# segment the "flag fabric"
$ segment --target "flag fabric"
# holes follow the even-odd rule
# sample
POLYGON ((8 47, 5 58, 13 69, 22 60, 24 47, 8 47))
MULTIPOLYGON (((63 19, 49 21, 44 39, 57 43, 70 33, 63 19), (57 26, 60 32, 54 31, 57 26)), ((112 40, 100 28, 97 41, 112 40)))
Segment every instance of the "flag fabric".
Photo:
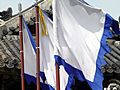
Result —
POLYGON ((39 40, 40 44, 40 63, 41 61, 40 65, 41 64, 40 66, 44 66, 40 68, 43 69, 44 72, 46 76, 47 82, 48 83, 55 88, 55 65, 54 56, 53 51, 54 53, 53 48, 53 38, 52 34, 53 36, 52 29, 52 24, 49 18, 44 14, 45 15, 41 14, 43 15, 40 15, 40 19, 43 18, 41 22, 41 20, 39 20, 40 22, 40 26, 39 24, 40 28, 40 32, 39 36, 40 35, 39 39, 40 41, 39 40), (50 34, 52 35, 49 35, 50 34))
MULTIPOLYGON (((24 55, 24 69, 25 77, 27 81, 28 85, 29 84, 32 82, 36 84, 36 45, 34 40, 30 32, 24 19, 23 17, 23 27, 24 25, 23 29, 24 27, 23 32, 23 41, 24 55)), ((44 90, 54 90, 52 86, 47 83, 46 77, 44 71, 43 67, 44 69, 44 64, 40 64, 43 65, 39 67, 41 68, 40 75, 40 83, 41 81, 40 85, 41 89, 44 90)), ((41 59, 42 63, 43 63, 43 62, 41 59)))
POLYGON ((71 87, 74 83, 74 78, 76 78, 81 81, 87 81, 92 90, 101 90, 103 89, 102 84, 103 79, 103 75, 101 71, 101 66, 107 64, 104 60, 104 55, 109 52, 110 52, 110 48, 108 46, 105 39, 113 37, 112 36, 112 34, 110 30, 110 26, 113 29, 116 34, 119 34, 118 22, 113 19, 109 14, 107 14, 102 10, 89 5, 89 4, 83 2, 83 0, 53 0, 53 22, 54 42, 54 53, 55 61, 60 65, 58 66, 63 66, 68 75, 69 75, 67 83, 66 90, 71 90, 71 87))
MULTIPOLYGON (((47 83, 53 87, 54 87, 55 90, 56 86, 56 78, 55 67, 54 52, 54 44, 53 46, 54 42, 53 27, 53 23, 49 17, 44 13, 40 12, 42 13, 39 15, 43 17, 39 17, 43 19, 39 21, 43 21, 42 22, 40 26, 40 40, 39 38, 40 42, 40 54, 41 52, 40 58, 41 58, 40 60, 46 61, 43 63, 44 67, 44 72, 46 76, 47 82, 47 83)), ((66 84, 67 86, 67 80, 68 76, 63 68, 61 66, 60 73, 60 86, 61 90, 65 90, 66 84)))

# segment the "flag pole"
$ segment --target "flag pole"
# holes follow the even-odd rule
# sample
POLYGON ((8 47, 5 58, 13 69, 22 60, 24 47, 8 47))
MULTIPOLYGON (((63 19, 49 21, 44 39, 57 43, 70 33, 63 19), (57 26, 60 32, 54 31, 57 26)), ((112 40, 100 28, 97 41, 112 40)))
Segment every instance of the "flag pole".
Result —
MULTIPOLYGON (((58 0, 53 0, 53 30, 57 30, 57 20, 56 7, 56 1, 58 0)), ((59 66, 57 62, 55 62, 56 76, 56 90, 60 90, 60 75, 59 66)), ((56 33, 55 36, 57 35, 56 33)), ((55 39, 55 41, 56 41, 56 40, 55 39)))
POLYGON ((19 30, 20 44, 20 53, 21 67, 21 86, 22 90, 25 90, 24 75, 24 58, 23 45, 23 40, 22 27, 22 12, 21 14, 22 8, 22 6, 19 2, 18 6, 19 14, 19 30))
POLYGON ((37 90, 40 90, 40 54, 39 41, 39 8, 37 4, 37 1, 39 0, 36 0, 35 10, 36 12, 35 19, 36 21, 35 25, 36 23, 36 71, 37 85, 37 90))
POLYGON ((55 64, 56 68, 56 90, 60 90, 60 78, 59 71, 59 67, 57 63, 55 64))

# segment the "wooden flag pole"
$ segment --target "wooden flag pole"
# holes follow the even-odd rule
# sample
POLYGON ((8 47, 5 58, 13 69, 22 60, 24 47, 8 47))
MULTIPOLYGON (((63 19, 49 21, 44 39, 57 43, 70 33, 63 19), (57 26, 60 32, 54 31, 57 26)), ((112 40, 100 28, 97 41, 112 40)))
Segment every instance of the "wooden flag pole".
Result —
MULTIPOLYGON (((54 30, 57 30, 57 14, 56 14, 56 6, 57 5, 56 2, 57 0, 53 0, 53 32, 54 30)), ((55 69, 56 69, 56 90, 60 90, 60 71, 59 71, 59 66, 57 62, 55 63, 55 69)), ((57 36, 55 35, 55 36, 57 36)), ((54 33, 55 34, 55 33, 54 33)))
POLYGON ((40 90, 40 54, 39 41, 39 8, 37 4, 35 6, 36 16, 35 21, 36 19, 36 71, 37 85, 37 90, 40 90))
POLYGON ((21 13, 22 9, 22 5, 20 4, 18 4, 19 16, 19 30, 20 44, 20 53, 21 67, 21 86, 22 90, 25 90, 24 75, 24 58, 23 45, 23 40, 22 27, 22 14, 21 13))
POLYGON ((59 71, 59 67, 57 63, 55 64, 56 68, 56 90, 60 90, 60 78, 59 71))

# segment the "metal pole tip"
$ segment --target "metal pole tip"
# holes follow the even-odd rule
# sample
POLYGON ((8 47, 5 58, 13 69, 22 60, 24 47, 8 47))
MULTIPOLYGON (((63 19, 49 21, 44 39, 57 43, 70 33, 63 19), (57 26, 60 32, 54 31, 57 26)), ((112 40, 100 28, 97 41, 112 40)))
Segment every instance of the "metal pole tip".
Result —
POLYGON ((38 0, 34 0, 37 2, 38 2, 38 0))
POLYGON ((21 13, 22 9, 22 4, 20 2, 18 5, 18 9, 21 13))

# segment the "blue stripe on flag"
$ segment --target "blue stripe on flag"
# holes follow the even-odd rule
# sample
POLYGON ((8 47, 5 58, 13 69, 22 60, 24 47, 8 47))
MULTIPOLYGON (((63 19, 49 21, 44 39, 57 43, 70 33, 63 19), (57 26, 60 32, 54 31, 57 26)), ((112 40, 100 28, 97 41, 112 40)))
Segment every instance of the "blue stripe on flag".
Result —
MULTIPOLYGON (((65 70, 68 74, 69 76, 68 83, 66 87, 66 90, 71 90, 71 87, 74 83, 74 77, 81 81, 87 81, 90 86, 92 89, 93 90, 102 90, 103 88, 102 83, 103 79, 103 75, 101 71, 101 66, 106 64, 105 60, 104 59, 104 55, 109 52, 110 52, 110 49, 107 44, 106 41, 107 38, 111 38, 112 36, 112 32, 111 34, 110 27, 112 27, 114 31, 115 29, 116 31, 116 28, 114 24, 116 24, 114 19, 107 14, 106 13, 106 18, 104 26, 104 30, 103 35, 101 40, 101 44, 100 49, 99 51, 97 60, 96 65, 96 71, 94 79, 94 82, 89 82, 91 81, 86 80, 82 72, 81 70, 80 72, 80 70, 73 67, 69 64, 65 62, 65 60, 60 57, 61 56, 55 55, 54 57, 59 66, 62 65, 64 66, 65 70)), ((117 30, 119 30, 118 28, 117 30)))
POLYGON ((45 73, 44 72, 40 72, 40 75, 44 83, 46 80, 45 73))
POLYGON ((28 84, 30 84, 32 82, 36 84, 36 78, 35 77, 31 75, 25 74, 25 77, 28 84))
MULTIPOLYGON (((36 84, 36 78, 33 76, 26 74, 25 75, 28 85, 29 84, 32 82, 36 84)), ((40 75, 44 83, 46 80, 46 78, 44 72, 40 72, 40 75)))
MULTIPOLYGON (((26 79, 28 84, 30 84, 32 82, 36 84, 36 78, 33 76, 31 76, 27 74, 25 74, 25 77, 28 79, 26 79)), ((55 90, 53 87, 48 84, 42 83, 39 84, 42 86, 40 86, 42 90, 55 90)))
POLYGON ((30 38, 30 40, 35 52, 36 52, 36 44, 30 31, 24 18, 23 17, 23 21, 25 25, 25 27, 27 30, 28 34, 30 38))

